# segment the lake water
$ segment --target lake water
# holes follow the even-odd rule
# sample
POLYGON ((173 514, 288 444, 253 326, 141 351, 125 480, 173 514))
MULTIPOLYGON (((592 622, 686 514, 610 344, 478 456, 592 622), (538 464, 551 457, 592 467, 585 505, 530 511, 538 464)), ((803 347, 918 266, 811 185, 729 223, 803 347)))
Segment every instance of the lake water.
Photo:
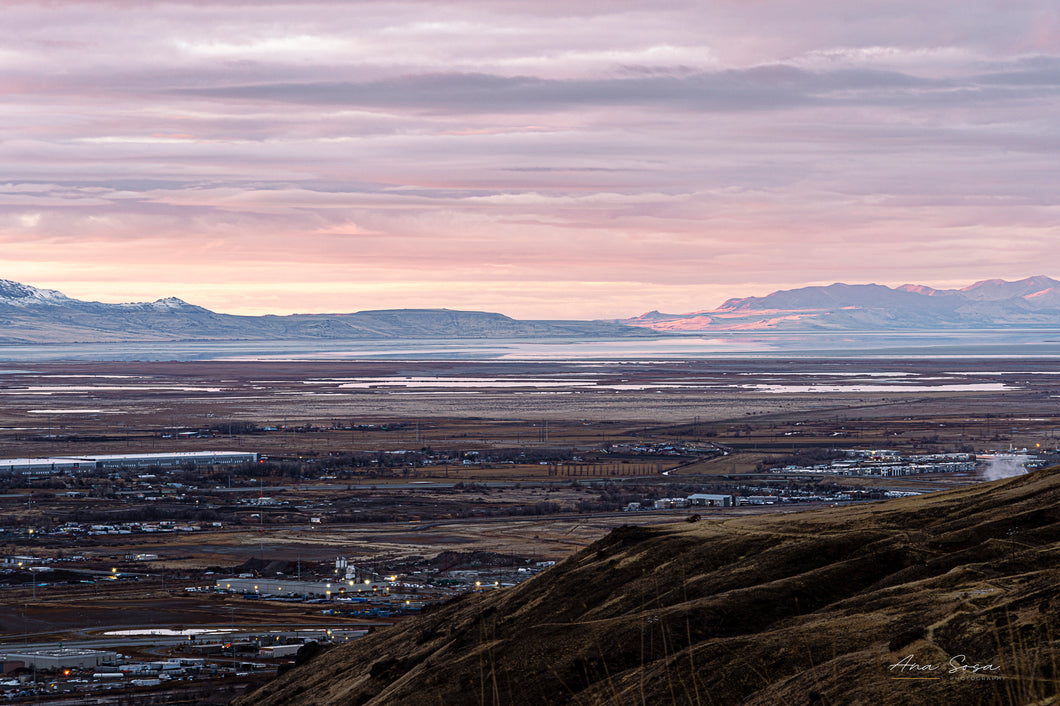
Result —
POLYGON ((175 342, 140 344, 0 344, 0 362, 99 361, 183 361, 206 360, 253 361, 442 360, 576 361, 613 360, 656 362, 674 360, 737 357, 746 358, 948 358, 1060 358, 1060 330, 1007 330, 999 331, 788 333, 773 332, 706 336, 689 335, 655 338, 632 338, 608 340, 534 339, 465 339, 365 341, 357 340, 218 342, 175 342))

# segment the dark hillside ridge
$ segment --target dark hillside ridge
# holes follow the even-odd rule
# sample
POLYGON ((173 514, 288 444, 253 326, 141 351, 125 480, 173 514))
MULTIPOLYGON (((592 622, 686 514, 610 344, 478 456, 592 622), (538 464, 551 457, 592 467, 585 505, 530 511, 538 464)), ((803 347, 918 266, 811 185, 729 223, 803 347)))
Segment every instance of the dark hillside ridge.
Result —
POLYGON ((425 614, 325 652, 235 703, 242 704, 761 704, 959 704, 1040 703, 1058 693, 1060 635, 1060 468, 960 490, 866 505, 777 516, 691 522, 652 528, 621 528, 540 575, 514 588, 458 598, 425 614), (985 680, 951 670, 954 664, 995 664, 985 680), (938 667, 925 678, 894 666, 904 660, 938 667))

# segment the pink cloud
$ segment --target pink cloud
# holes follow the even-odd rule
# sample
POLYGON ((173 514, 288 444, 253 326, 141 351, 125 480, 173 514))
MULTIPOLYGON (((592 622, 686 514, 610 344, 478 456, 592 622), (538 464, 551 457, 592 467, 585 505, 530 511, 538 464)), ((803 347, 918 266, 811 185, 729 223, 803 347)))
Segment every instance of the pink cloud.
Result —
POLYGON ((524 316, 618 317, 650 310, 708 310, 728 298, 810 283, 857 281, 945 283, 992 277, 1021 278, 1060 258, 1056 115, 1060 69, 1055 8, 1044 2, 981 5, 970 13, 965 2, 755 3, 620 2, 595 5, 472 1, 444 3, 7 3, 0 33, 0 91, 6 106, 0 121, 0 233, 2 276, 91 298, 179 296, 224 311, 308 311, 405 306, 484 308, 524 316))

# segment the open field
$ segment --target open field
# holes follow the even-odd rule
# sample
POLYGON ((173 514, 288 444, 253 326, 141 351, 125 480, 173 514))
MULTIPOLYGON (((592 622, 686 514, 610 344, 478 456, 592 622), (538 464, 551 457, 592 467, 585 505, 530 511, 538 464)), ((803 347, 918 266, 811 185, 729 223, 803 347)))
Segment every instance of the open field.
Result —
POLYGON ((159 433, 212 428, 216 435, 210 440, 195 439, 196 448, 253 445, 256 450, 318 451, 355 447, 378 449, 430 444, 487 443, 533 446, 549 443, 592 444, 618 437, 656 433, 672 436, 743 436, 774 444, 799 424, 820 435, 839 432, 866 444, 897 435, 926 435, 951 440, 986 441, 1003 436, 1020 445, 1025 438, 1053 438, 1055 396, 1060 394, 1060 363, 1053 360, 870 360, 826 361, 683 361, 652 363, 466 362, 87 363, 24 365, 0 372, 0 441, 10 453, 29 455, 171 449, 182 440, 163 439, 159 433), (242 422, 284 430, 250 439, 239 433, 242 422), (339 432, 320 427, 353 427, 339 432))

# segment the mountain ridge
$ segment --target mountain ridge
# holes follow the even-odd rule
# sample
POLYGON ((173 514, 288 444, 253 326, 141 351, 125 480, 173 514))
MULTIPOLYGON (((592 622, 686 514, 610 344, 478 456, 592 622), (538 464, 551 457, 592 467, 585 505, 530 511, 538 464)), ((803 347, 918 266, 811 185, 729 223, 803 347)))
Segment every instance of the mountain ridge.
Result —
POLYGON ((589 321, 563 320, 518 320, 499 313, 435 308, 366 310, 349 313, 248 316, 218 313, 172 296, 148 302, 110 304, 73 299, 56 290, 38 288, 8 280, 0 280, 0 344, 137 343, 188 341, 269 341, 540 338, 601 339, 731 331, 823 332, 848 331, 934 331, 957 329, 1060 328, 1060 281, 1040 275, 1011 282, 999 279, 982 280, 960 289, 939 289, 910 283, 893 288, 884 285, 839 283, 777 291, 762 297, 732 297, 716 308, 674 315, 654 310, 633 318, 589 321))
POLYGON ((369 310, 342 314, 305 314, 250 316, 223 314, 171 297, 145 302, 110 304, 72 299, 55 290, 40 289, 8 280, 0 280, 0 344, 71 343, 126 343, 179 341, 372 340, 419 338, 489 339, 494 338, 603 338, 655 336, 650 330, 602 321, 517 320, 499 313, 442 309, 369 310))
POLYGON ((884 285, 839 283, 776 291, 766 296, 730 298, 714 309, 681 314, 664 314, 652 311, 637 317, 613 320, 619 323, 660 331, 689 332, 756 330, 802 331, 880 330, 928 330, 965 328, 1060 327, 1060 281, 1039 275, 1011 282, 999 279, 982 280, 960 289, 941 290, 919 284, 906 284, 893 288, 884 285))

